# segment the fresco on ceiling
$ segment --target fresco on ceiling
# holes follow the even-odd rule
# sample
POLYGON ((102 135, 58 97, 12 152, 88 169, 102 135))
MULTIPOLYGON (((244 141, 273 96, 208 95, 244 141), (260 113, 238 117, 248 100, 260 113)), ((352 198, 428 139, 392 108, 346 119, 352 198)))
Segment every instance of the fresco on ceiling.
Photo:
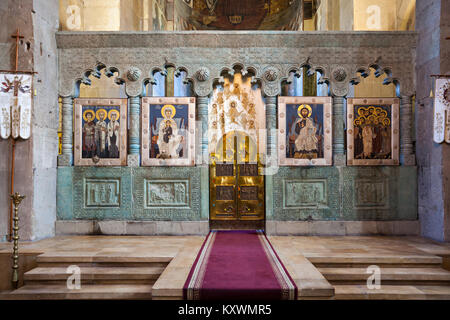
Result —
POLYGON ((177 19, 177 29, 180 30, 301 30, 302 26, 302 19, 301 0, 175 0, 175 8, 177 19))

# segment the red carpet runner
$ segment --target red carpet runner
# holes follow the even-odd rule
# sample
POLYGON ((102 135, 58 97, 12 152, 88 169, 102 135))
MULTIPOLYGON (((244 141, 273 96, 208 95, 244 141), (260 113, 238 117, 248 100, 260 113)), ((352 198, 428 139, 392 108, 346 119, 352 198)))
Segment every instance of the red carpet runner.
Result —
POLYGON ((206 238, 189 274, 183 289, 184 299, 193 300, 238 299, 291 300, 297 298, 297 288, 263 231, 236 231, 212 231, 206 238))

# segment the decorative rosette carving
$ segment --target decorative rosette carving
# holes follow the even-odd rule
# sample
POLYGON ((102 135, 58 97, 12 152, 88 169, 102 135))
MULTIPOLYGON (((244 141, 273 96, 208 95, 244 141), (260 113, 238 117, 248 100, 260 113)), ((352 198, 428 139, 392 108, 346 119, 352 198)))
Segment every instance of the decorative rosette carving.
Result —
POLYGON ((209 79, 210 73, 209 69, 208 69, 205 67, 201 67, 196 73, 196 79, 201 82, 203 82, 209 79))
POLYGON ((347 76, 347 74, 344 68, 342 67, 338 67, 333 71, 332 76, 333 74, 333 79, 338 82, 341 82, 345 80, 347 76))
POLYGON ((271 82, 275 81, 278 77, 278 73, 277 69, 273 67, 270 67, 266 69, 263 75, 265 80, 271 82))
POLYGON ((136 81, 140 78, 141 74, 141 70, 139 68, 135 67, 130 67, 130 68, 127 72, 127 76, 128 80, 133 81, 133 82, 136 81))

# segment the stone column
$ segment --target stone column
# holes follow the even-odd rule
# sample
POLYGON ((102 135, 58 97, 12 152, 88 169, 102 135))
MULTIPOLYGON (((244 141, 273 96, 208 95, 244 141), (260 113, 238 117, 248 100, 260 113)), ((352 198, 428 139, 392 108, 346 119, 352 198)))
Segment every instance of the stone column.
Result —
POLYGON ((415 157, 413 148, 412 127, 412 96, 402 96, 400 102, 400 162, 402 165, 413 166, 415 165, 415 157))
POLYGON ((198 132, 201 132, 200 141, 201 157, 201 161, 197 163, 207 165, 209 156, 208 153, 208 134, 207 136, 208 128, 208 97, 206 96, 201 97, 197 97, 196 102, 197 100, 197 113, 196 111, 197 118, 197 122, 198 126, 201 122, 201 127, 198 128, 198 132))
POLYGON ((266 119, 267 141, 267 156, 273 159, 277 160, 277 148, 276 144, 277 140, 277 136, 275 131, 277 127, 277 115, 276 96, 267 96, 265 100, 266 100, 266 119))
POLYGON ((73 99, 72 95, 67 97, 62 97, 62 154, 58 156, 58 166, 71 166, 73 162, 73 99))
POLYGON ((139 96, 129 97, 130 104, 130 108, 129 115, 130 126, 128 136, 129 136, 128 143, 129 144, 128 161, 127 162, 129 167, 138 167, 140 163, 139 154, 140 156, 140 118, 141 100, 139 96))
POLYGON ((333 134, 332 138, 333 148, 333 162, 335 166, 345 166, 346 162, 346 156, 344 142, 345 141, 344 136, 344 100, 344 96, 333 96, 333 134))
POLYGON ((196 155, 196 164, 200 167, 201 175, 201 217, 206 220, 209 219, 209 165, 208 142, 208 96, 199 96, 196 100, 197 105, 196 116, 196 129, 197 135, 195 139, 197 145, 200 150, 200 152, 196 154, 201 156, 198 157, 196 155))
POLYGON ((265 199, 266 215, 266 219, 271 220, 273 216, 273 175, 278 172, 278 161, 277 138, 277 111, 276 96, 266 96, 265 100, 266 104, 265 106, 266 110, 266 125, 267 141, 266 152, 267 158, 265 170, 266 173, 265 178, 265 199))

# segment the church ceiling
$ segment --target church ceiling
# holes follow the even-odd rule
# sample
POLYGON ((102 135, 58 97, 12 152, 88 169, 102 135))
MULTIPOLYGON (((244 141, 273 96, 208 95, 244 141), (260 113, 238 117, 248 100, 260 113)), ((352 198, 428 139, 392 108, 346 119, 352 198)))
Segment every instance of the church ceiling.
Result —
POLYGON ((177 25, 180 30, 301 30, 302 17, 301 0, 175 0, 175 11, 178 18, 177 25))

